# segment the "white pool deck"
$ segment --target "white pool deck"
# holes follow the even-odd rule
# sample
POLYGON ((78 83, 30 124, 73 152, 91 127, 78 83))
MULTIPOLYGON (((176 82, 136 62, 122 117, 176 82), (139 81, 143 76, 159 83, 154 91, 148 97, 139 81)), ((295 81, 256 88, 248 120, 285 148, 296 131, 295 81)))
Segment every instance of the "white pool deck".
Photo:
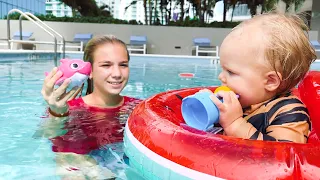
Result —
MULTIPOLYGON (((215 56, 199 56, 181 55, 171 55, 153 54, 130 54, 130 56, 147 57, 156 57, 175 58, 181 58, 194 59, 205 60, 209 60, 213 63, 219 63, 219 57, 215 56)), ((11 54, 30 53, 44 53, 42 54, 49 53, 55 53, 51 50, 16 50, 0 49, 0 57, 2 53, 3 54, 11 54)), ((81 51, 65 51, 66 54, 82 54, 85 52, 81 51)), ((318 63, 320 62, 320 59, 318 59, 314 61, 318 63)), ((62 51, 58 51, 59 54, 63 52, 62 51)))

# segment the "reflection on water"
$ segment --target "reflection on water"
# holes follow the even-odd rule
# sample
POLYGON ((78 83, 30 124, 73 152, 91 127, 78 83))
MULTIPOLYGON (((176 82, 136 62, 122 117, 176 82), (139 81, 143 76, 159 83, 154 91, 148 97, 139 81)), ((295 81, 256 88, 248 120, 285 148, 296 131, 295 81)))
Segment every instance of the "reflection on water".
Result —
POLYGON ((51 142, 53 151, 57 153, 55 158, 57 167, 56 171, 58 176, 69 179, 72 178, 80 179, 85 178, 90 179, 94 178, 103 179, 107 178, 128 179, 137 178, 142 179, 137 173, 126 164, 124 160, 123 143, 123 132, 126 121, 133 108, 142 101, 126 98, 125 99, 124 105, 118 108, 108 109, 96 107, 90 107, 85 104, 84 105, 82 100, 75 100, 70 106, 70 116, 66 118, 51 118, 45 117, 40 127, 36 132, 33 137, 37 138, 41 137, 48 138, 51 142), (130 174, 128 178, 128 173, 130 174))
POLYGON ((129 166, 126 157, 125 158, 123 149, 124 147, 123 143, 116 143, 112 144, 109 144, 102 147, 97 150, 91 151, 90 156, 94 158, 98 163, 101 167, 105 167, 110 170, 116 175, 117 179, 139 179, 143 180, 144 178, 137 173, 137 171, 129 166))
MULTIPOLYGON (((73 119, 50 120, 42 117, 47 106, 42 97, 40 92, 44 78, 44 72, 50 71, 55 65, 53 61, 41 60, 31 61, 13 61, 0 63, 0 135, 0 179, 49 179, 55 180, 71 173, 83 175, 90 175, 94 176, 94 172, 103 172, 116 175, 121 178, 135 179, 135 173, 123 163, 122 149, 121 145, 123 126, 131 110, 115 113, 90 113, 88 109, 80 109, 74 110, 73 119), (77 170, 81 166, 83 171, 77 170), (87 119, 83 118, 86 114, 87 119), (60 153, 62 150, 67 151, 60 153)), ((164 91, 189 87, 220 85, 217 76, 221 70, 219 66, 213 65, 202 59, 195 60, 167 58, 156 59, 149 57, 131 57, 130 64, 130 78, 128 84, 121 94, 143 99, 164 91), (194 78, 190 79, 180 78, 177 74, 186 72, 195 74, 194 78)), ((320 70, 319 63, 313 63, 312 69, 320 70)))

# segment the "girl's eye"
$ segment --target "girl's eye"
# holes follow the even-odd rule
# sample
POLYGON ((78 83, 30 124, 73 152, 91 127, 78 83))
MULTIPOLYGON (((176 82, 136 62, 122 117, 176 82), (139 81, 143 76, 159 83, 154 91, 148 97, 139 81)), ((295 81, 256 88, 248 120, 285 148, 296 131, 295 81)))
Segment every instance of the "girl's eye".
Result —
POLYGON ((101 66, 108 67, 111 65, 109 64, 104 64, 101 66))
POLYGON ((121 64, 121 66, 126 67, 128 67, 128 64, 121 64))

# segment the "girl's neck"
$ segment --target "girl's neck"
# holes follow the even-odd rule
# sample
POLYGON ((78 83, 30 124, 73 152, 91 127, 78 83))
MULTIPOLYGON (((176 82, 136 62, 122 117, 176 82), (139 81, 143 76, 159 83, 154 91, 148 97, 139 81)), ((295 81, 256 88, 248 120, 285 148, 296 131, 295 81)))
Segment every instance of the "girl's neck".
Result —
POLYGON ((101 107, 106 108, 113 108, 118 107, 122 105, 124 100, 123 96, 119 95, 119 94, 117 95, 103 94, 99 92, 95 91, 90 94, 84 97, 83 98, 86 104, 93 106, 101 107))

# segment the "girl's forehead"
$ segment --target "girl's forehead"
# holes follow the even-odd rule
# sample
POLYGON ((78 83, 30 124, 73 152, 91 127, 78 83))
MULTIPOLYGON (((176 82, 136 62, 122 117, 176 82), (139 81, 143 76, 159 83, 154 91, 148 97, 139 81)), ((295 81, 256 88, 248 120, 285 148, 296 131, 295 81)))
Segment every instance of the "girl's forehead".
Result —
POLYGON ((128 57, 126 49, 123 46, 116 43, 112 44, 107 44, 103 46, 97 47, 96 51, 94 53, 94 61, 99 62, 117 62, 115 63, 122 62, 126 62, 128 61, 128 57))

